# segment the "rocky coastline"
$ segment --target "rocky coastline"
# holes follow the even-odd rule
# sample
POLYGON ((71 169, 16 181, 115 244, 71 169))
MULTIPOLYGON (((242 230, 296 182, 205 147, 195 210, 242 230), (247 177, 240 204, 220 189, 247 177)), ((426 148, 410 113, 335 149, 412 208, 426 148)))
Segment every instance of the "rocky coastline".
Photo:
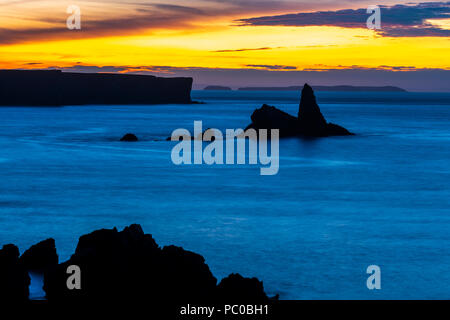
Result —
POLYGON ((240 301, 268 302, 269 298, 264 291, 263 283, 255 278, 246 278, 233 273, 218 283, 202 256, 175 246, 160 247, 150 234, 145 234, 140 225, 133 224, 120 231, 116 229, 103 229, 81 236, 75 251, 69 260, 59 263, 54 239, 49 238, 33 246, 20 255, 17 246, 10 244, 4 245, 0 252, 0 300, 13 303, 29 301, 30 272, 43 274, 45 295, 48 303, 90 303, 94 302, 143 303, 156 305, 169 302, 176 303, 240 301), (79 273, 78 285, 75 275, 78 269, 79 273))

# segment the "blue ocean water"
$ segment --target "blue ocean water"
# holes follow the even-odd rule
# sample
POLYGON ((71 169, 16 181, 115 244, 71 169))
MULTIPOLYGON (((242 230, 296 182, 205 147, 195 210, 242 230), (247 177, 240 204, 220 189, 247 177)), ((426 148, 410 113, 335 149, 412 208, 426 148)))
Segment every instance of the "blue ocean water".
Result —
POLYGON ((276 176, 260 176, 258 166, 247 165, 241 166, 174 166, 170 156, 174 143, 163 141, 176 128, 193 129, 193 120, 202 120, 205 128, 245 128, 255 107, 267 102, 295 115, 298 108, 299 92, 239 92, 193 91, 193 98, 207 103, 195 105, 135 106, 80 106, 57 108, 0 107, 0 244, 15 243, 23 251, 33 244, 48 237, 55 237, 61 260, 67 259, 74 250, 79 236, 99 228, 123 227, 137 222, 162 245, 174 244, 203 255, 218 280, 232 272, 260 278, 269 294, 279 294, 282 299, 450 299, 450 99, 449 93, 356 93, 316 92, 323 113, 328 120, 346 127, 357 136, 320 139, 287 139, 280 141, 280 171, 276 176), (374 264, 381 267, 381 290, 368 290, 366 268, 374 264), (137 143, 117 142, 126 132, 132 132, 142 139, 137 143))

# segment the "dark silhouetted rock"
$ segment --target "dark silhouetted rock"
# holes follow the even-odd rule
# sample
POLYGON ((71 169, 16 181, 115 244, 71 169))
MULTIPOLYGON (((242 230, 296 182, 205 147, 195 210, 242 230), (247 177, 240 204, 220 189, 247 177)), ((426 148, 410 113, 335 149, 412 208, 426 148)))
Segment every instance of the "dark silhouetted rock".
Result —
POLYGON ((161 293, 160 298, 167 300, 173 299, 179 301, 190 299, 194 301, 201 301, 210 300, 215 291, 217 280, 213 275, 210 270, 204 259, 201 255, 187 251, 182 248, 174 246, 167 246, 162 249, 161 263, 163 268, 161 274, 163 277, 160 289, 161 293))
POLYGON ((58 258, 57 251, 55 245, 55 239, 50 238, 32 246, 21 255, 20 261, 25 268, 30 271, 41 272, 49 268, 58 264, 58 258))
POLYGON ((280 133, 280 137, 299 136, 321 137, 332 136, 338 136, 353 135, 349 131, 342 127, 331 123, 327 123, 319 108, 312 88, 306 83, 303 89, 297 118, 286 113, 274 107, 263 105, 262 108, 255 110, 251 117, 252 123, 245 129, 269 129, 279 129, 280 133))
POLYGON ((191 93, 193 78, 166 78, 144 75, 93 73, 78 73, 62 72, 58 70, 0 70, 0 105, 7 106, 52 106, 98 104, 116 105, 121 104, 141 104, 145 105, 154 104, 165 104, 174 103, 185 104, 192 103, 191 93))
POLYGON ((272 106, 264 105, 259 109, 255 110, 251 116, 252 123, 244 130, 253 129, 257 130, 262 129, 280 129, 280 137, 284 137, 296 135, 298 132, 298 119, 272 106))
POLYGON ((269 300, 267 296, 264 291, 263 283, 256 278, 245 278, 238 274, 231 274, 220 282, 217 288, 217 293, 220 301, 256 301, 263 302, 269 300))
POLYGON ((124 135, 120 140, 120 141, 125 142, 137 142, 138 140, 137 136, 131 133, 128 133, 124 135))
POLYGON ((30 278, 24 266, 19 262, 19 249, 14 245, 10 244, 8 245, 4 245, 0 252, 0 300, 2 303, 9 302, 20 302, 27 301, 29 296, 29 292, 30 278))
POLYGON ((69 260, 53 268, 44 275, 44 289, 49 302, 70 302, 143 303, 153 307, 163 304, 180 302, 187 303, 214 301, 236 297, 254 300, 267 300, 262 285, 257 279, 247 279, 234 275, 222 281, 222 285, 217 287, 217 280, 212 274, 203 257, 195 253, 187 251, 179 247, 168 246, 161 249, 150 235, 144 233, 139 225, 132 225, 120 232, 116 229, 102 229, 80 237, 75 253, 69 260), (81 290, 69 290, 66 285, 67 277, 67 268, 71 265, 78 265, 81 270, 81 290))
POLYGON ((300 103, 299 107, 298 118, 299 124, 301 131, 307 133, 305 134, 311 133, 314 135, 322 135, 326 130, 327 123, 321 112, 316 100, 313 90, 308 84, 305 84, 302 91, 300 103))

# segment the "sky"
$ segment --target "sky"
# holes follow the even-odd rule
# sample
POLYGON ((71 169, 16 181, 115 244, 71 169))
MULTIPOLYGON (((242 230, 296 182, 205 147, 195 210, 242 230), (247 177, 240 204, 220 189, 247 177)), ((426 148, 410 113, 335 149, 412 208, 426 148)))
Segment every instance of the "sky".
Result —
POLYGON ((266 85, 271 86, 298 85, 307 82, 318 85, 350 84, 355 85, 394 85, 417 91, 450 91, 450 2, 371 1, 359 0, 330 1, 326 0, 273 0, 97 0, 0 0, 0 69, 47 69, 58 68, 67 71, 137 73, 170 76, 193 76, 196 88, 208 85, 227 85, 233 87, 266 85), (80 7, 81 30, 69 30, 66 25, 67 9, 71 4, 80 7), (366 12, 369 5, 378 5, 381 9, 381 30, 367 29, 366 21, 371 14, 366 12))

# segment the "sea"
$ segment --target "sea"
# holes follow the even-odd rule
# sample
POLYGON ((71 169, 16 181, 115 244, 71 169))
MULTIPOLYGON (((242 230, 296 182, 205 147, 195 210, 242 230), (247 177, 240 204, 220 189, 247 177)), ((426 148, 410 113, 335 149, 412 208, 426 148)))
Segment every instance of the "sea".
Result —
MULTIPOLYGON (((218 281, 233 272, 262 280, 268 296, 279 294, 280 299, 450 299, 450 93, 380 92, 315 92, 325 118, 350 130, 354 136, 311 139, 287 138, 279 141, 279 170, 277 175, 260 175, 260 164, 175 165, 170 157, 176 142, 165 141, 175 129, 183 128, 193 133, 194 121, 202 121, 203 128, 232 129, 244 128, 249 124, 251 113, 265 102, 293 115, 297 115, 300 92, 286 91, 192 91, 192 98, 203 103, 187 105, 96 105, 53 107, 0 107, 0 245, 14 243, 23 251, 40 241, 51 237, 55 239, 60 261, 66 261, 74 251, 79 237, 96 229, 116 227, 120 230, 128 225, 137 223, 161 245, 176 245, 202 255, 218 281), (368 289, 368 266, 379 266, 380 289, 368 289), (140 141, 133 143, 120 142, 120 137, 129 132, 137 135, 140 141)), ((31 297, 42 298, 41 279, 32 278, 31 297)))

